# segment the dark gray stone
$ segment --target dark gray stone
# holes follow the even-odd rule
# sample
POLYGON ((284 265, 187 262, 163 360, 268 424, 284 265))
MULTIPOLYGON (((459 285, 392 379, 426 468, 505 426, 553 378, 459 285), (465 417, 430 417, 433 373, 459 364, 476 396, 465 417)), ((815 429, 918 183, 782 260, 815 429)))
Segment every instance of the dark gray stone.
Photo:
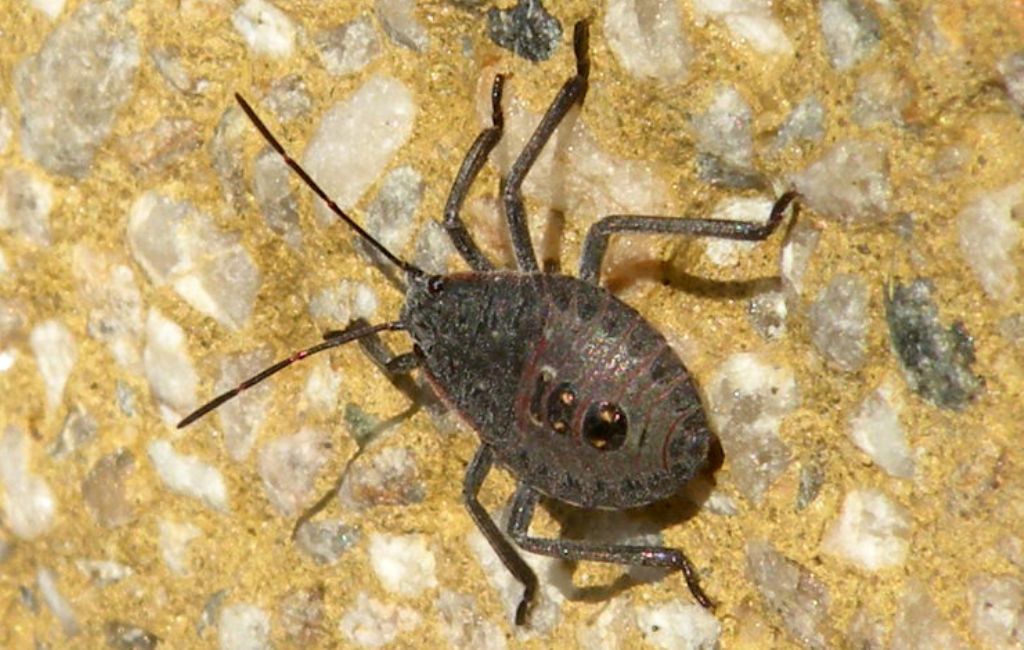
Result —
POLYGON ((563 30, 560 22, 546 10, 540 0, 520 0, 515 7, 507 10, 490 9, 487 14, 488 35, 494 43, 524 58, 535 62, 548 60, 553 54, 561 39, 563 30))

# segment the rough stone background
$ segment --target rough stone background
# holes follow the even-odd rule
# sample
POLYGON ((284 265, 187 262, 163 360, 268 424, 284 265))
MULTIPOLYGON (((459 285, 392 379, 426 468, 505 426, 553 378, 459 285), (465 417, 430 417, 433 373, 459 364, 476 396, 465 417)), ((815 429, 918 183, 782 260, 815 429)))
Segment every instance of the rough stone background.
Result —
MULTIPOLYGON (((662 647, 1024 647, 1024 302, 1022 298, 1024 178, 1024 10, 1018 2, 878 0, 710 3, 697 0, 550 4, 555 24, 538 7, 465 1, 294 2, 12 0, 0 14, 0 647, 62 647, 662 647), (670 238, 623 237, 606 266, 610 286, 667 334, 701 385, 726 451, 723 468, 675 500, 626 516, 583 516, 555 507, 539 516, 534 530, 663 542, 686 550, 718 606, 712 616, 695 607, 682 579, 593 564, 543 563, 544 594, 531 630, 515 630, 509 615, 518 593, 484 551, 460 502, 461 477, 477 440, 429 402, 419 410, 352 346, 284 371, 244 402, 179 432, 172 422, 219 390, 358 315, 381 321, 397 315, 402 296, 344 227, 317 218, 310 193, 286 176, 234 104, 233 92, 244 94, 298 158, 325 147, 309 164, 390 246, 430 268, 462 268, 434 228, 461 157, 486 120, 493 74, 506 72, 510 133, 545 106, 572 69, 571 24, 591 18, 593 73, 584 111, 556 157, 526 188, 535 233, 563 230, 548 252, 572 269, 588 225, 613 210, 757 219, 777 193, 794 185, 806 196, 797 226, 761 245, 730 249, 670 238), (366 88, 377 89, 350 130, 364 148, 348 161, 317 128, 326 111, 366 88), (349 467, 340 496, 292 541, 296 519, 349 467)), ((489 255, 509 259, 494 201, 499 172, 487 166, 466 207, 467 220, 489 255)), ((500 471, 485 486, 483 502, 499 511, 514 483, 500 471)))

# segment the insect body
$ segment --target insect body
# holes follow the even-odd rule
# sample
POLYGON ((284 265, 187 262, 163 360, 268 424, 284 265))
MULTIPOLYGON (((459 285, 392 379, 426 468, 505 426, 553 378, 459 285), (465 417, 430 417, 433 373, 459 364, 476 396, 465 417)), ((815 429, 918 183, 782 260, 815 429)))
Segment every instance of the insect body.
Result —
POLYGON ((406 299, 398 321, 374 325, 357 322, 344 331, 326 333, 324 342, 295 353, 199 408, 179 423, 184 427, 239 393, 302 358, 357 339, 384 370, 395 377, 418 369, 446 402, 477 430, 481 443, 465 474, 462 497, 471 516, 505 565, 525 587, 515 623, 524 624, 537 587, 537 577, 477 500, 479 489, 495 463, 508 469, 518 480, 507 531, 514 543, 526 551, 567 559, 665 567, 682 571, 693 596, 707 608, 712 604, 699 585, 694 567, 680 550, 665 547, 620 545, 532 537, 528 531, 537 501, 543 496, 585 508, 624 509, 648 504, 673 495, 706 464, 711 435, 695 385, 685 367, 660 334, 641 315, 599 285, 599 269, 610 235, 621 232, 682 234, 748 240, 766 239, 777 227, 796 194, 787 192, 776 202, 766 224, 650 216, 608 216, 596 223, 586 238, 578 277, 540 272, 528 233, 520 188, 535 159, 567 113, 585 97, 589 71, 587 23, 581 21, 573 30, 577 73, 565 83, 503 182, 502 198, 519 270, 496 270, 467 231, 458 213, 469 189, 502 133, 502 76, 496 78, 492 93, 492 125, 478 136, 460 168, 446 205, 444 227, 470 271, 442 276, 430 275, 394 255, 350 219, 287 153, 243 99, 235 96, 261 133, 311 189, 351 228, 406 274, 406 299), (405 330, 413 341, 412 351, 389 357, 377 334, 385 330, 405 330))

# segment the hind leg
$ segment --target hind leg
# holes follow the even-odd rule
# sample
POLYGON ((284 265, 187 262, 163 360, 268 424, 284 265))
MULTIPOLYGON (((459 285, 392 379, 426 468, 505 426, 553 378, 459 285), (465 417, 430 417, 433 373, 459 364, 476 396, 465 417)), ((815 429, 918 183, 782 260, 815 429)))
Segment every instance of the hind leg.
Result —
POLYGON ((713 603, 700 586, 696 570, 688 558, 680 550, 664 547, 652 546, 602 544, 571 540, 535 538, 529 535, 529 528, 539 496, 535 489, 520 483, 513 498, 513 504, 507 532, 517 544, 526 551, 572 561, 586 560, 626 565, 638 565, 667 568, 681 571, 694 598, 704 607, 712 609, 713 603))

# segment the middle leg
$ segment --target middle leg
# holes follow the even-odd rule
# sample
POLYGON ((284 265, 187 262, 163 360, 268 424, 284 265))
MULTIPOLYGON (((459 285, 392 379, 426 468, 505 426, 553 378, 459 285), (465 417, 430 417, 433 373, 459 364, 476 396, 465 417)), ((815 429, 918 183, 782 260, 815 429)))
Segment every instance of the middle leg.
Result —
POLYGON ((508 525, 508 533, 521 548, 530 552, 573 561, 583 560, 628 565, 638 565, 667 568, 681 571, 694 598, 705 608, 713 608, 713 603, 700 586, 696 570, 688 558, 680 550, 657 546, 623 545, 592 543, 570 540, 537 538, 529 535, 529 528, 539 496, 538 492, 525 484, 520 484, 517 488, 508 525))

